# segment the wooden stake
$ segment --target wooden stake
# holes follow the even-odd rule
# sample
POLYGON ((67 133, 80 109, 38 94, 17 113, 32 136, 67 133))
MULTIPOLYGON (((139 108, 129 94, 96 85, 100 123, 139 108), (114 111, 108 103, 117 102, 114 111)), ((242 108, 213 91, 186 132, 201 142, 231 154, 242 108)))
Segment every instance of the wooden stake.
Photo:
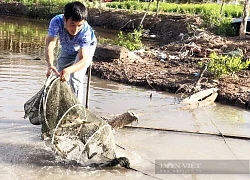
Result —
POLYGON ((88 77, 87 84, 86 95, 86 99, 85 108, 88 109, 88 102, 89 96, 90 82, 91 76, 92 62, 88 68, 88 77))

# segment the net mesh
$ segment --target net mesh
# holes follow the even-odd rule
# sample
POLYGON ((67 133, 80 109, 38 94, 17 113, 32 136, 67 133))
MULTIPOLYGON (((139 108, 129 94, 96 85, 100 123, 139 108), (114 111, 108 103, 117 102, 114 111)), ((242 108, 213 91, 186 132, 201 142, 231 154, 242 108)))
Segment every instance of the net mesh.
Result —
POLYGON ((32 124, 42 124, 42 132, 47 134, 50 137, 51 147, 62 159, 75 160, 82 163, 101 163, 116 158, 115 149, 114 133, 112 128, 108 123, 80 104, 70 87, 66 82, 62 82, 59 78, 50 77, 46 82, 44 87, 24 105, 25 112, 25 116, 30 118, 32 124), (39 119, 39 121, 35 120, 39 119))
POLYGON ((43 107, 42 98, 45 86, 43 86, 40 91, 27 101, 24 105, 24 109, 25 113, 24 118, 30 117, 29 118, 30 122, 35 125, 41 125, 44 120, 44 116, 43 107))

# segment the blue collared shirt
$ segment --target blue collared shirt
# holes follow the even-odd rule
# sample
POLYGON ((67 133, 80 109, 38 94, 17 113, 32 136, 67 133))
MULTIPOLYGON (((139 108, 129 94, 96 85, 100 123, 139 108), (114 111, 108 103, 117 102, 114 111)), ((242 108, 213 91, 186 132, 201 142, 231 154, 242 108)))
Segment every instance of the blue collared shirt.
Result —
POLYGON ((78 32, 76 36, 75 36, 71 39, 65 27, 64 26, 64 18, 63 20, 64 15, 62 14, 58 14, 60 15, 57 15, 51 19, 48 31, 48 35, 52 36, 53 37, 57 37, 59 34, 59 38, 62 49, 64 51, 68 54, 76 54, 80 48, 89 47, 95 45, 96 45, 97 41, 95 36, 94 31, 87 21, 84 22, 82 29, 78 32))

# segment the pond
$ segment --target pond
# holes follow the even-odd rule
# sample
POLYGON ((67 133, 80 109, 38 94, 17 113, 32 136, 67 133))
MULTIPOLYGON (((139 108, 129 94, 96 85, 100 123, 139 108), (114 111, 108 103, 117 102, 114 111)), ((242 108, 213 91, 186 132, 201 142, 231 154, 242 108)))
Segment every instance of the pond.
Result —
MULTIPOLYGON (((250 111, 216 103, 210 106, 191 110, 180 110, 180 105, 176 103, 176 97, 172 94, 125 85, 93 77, 91 79, 89 107, 92 111, 101 116, 110 116, 124 113, 129 110, 135 112, 139 117, 138 123, 134 123, 130 126, 115 131, 115 138, 118 145, 117 150, 118 156, 126 156, 130 161, 130 166, 138 171, 116 167, 102 170, 93 169, 65 164, 57 158, 41 139, 41 127, 32 125, 28 120, 24 118, 23 104, 36 93, 40 90, 45 81, 46 64, 43 59, 44 45, 48 22, 0 16, 0 139, 0 179, 56 179, 113 179, 207 179, 249 179, 249 168, 247 163, 242 169, 248 169, 243 174, 233 168, 223 168, 222 162, 231 160, 227 167, 237 166, 238 159, 249 162, 250 156, 250 144, 249 140, 250 134, 250 111), (208 172, 202 166, 199 173, 166 173, 161 174, 154 172, 158 167, 154 162, 160 160, 174 162, 179 159, 182 163, 187 161, 192 162, 202 160, 201 165, 211 163, 208 172), (226 136, 234 136, 237 138, 230 138, 226 136), (220 160, 217 165, 215 160, 220 160), (200 132, 200 134, 189 132, 200 132), (223 138, 220 134, 226 135, 223 138)), ((110 38, 114 36, 114 31, 96 28, 96 32, 99 36, 110 38)))

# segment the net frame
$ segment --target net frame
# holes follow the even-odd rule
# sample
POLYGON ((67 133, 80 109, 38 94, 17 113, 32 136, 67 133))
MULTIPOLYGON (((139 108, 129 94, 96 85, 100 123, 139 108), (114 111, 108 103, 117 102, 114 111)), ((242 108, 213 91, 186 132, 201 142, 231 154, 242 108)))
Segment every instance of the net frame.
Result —
MULTIPOLYGON (((49 133, 51 134, 51 142, 53 151, 63 159, 75 160, 82 163, 91 162, 101 162, 116 158, 115 150, 114 133, 112 127, 106 122, 103 119, 99 118, 88 110, 86 110, 84 106, 78 102, 66 110, 57 123, 55 127, 51 127, 48 120, 46 115, 49 101, 48 99, 53 91, 52 92, 52 88, 61 78, 49 77, 45 84, 44 96, 43 97, 44 118, 44 122, 49 129, 49 133), (85 118, 81 119, 82 123, 78 128, 79 128, 75 136, 79 136, 79 133, 82 128, 81 128, 84 123, 94 123, 98 128, 94 133, 90 135, 85 143, 79 140, 81 138, 71 139, 72 143, 76 142, 76 146, 72 145, 72 148, 67 148, 70 150, 61 150, 58 144, 59 144, 56 133, 59 131, 65 118, 72 109, 76 108, 77 106, 83 110, 84 117, 85 118), (93 157, 89 157, 88 151, 90 151, 96 146, 97 142, 102 145, 101 149, 103 152, 98 154, 99 157, 92 160, 93 157), (72 157, 71 152, 73 153, 76 152, 77 148, 79 149, 78 156, 72 157), (96 118, 96 120, 90 121, 89 118, 96 118), (106 135, 106 138, 101 138, 102 134, 106 135), (107 146, 111 149, 108 151, 104 151, 108 149, 107 146), (85 153, 85 152, 87 152, 87 159, 85 153), (101 133, 105 131, 107 133, 101 133), (105 144, 111 144, 109 146, 105 144)), ((92 155, 94 154, 96 153, 92 153, 92 155)), ((60 143, 63 144, 63 142, 60 143)))

